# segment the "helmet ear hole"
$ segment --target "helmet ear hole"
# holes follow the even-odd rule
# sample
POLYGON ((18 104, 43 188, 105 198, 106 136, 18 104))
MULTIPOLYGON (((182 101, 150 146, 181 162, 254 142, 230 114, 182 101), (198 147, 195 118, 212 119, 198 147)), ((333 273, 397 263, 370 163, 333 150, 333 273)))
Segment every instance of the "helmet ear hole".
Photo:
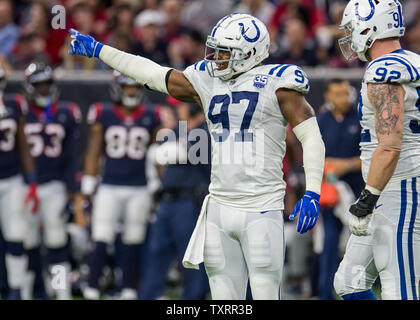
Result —
MULTIPOLYGON (((370 30, 370 28, 366 28, 368 29, 364 29, 360 34, 362 35, 366 35, 370 30)), ((374 28, 375 30, 375 27, 374 28)))

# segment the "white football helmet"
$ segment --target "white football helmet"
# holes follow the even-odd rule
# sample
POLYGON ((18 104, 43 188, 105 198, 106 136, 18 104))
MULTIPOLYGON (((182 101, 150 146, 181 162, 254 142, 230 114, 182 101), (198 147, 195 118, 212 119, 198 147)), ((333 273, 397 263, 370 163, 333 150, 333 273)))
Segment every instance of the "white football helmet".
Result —
POLYGON ((367 50, 372 46, 376 39, 380 39, 398 37, 402 37, 405 31, 403 14, 401 5, 398 0, 350 0, 344 11, 340 29, 345 29, 346 37, 339 39, 340 48, 345 58, 349 61, 359 57, 360 60, 367 61, 368 59, 366 55, 367 50))
POLYGON ((263 22, 256 18, 248 14, 233 13, 226 16, 219 21, 213 29, 211 35, 208 36, 206 44, 205 62, 207 70, 212 77, 217 77, 224 81, 231 79, 234 75, 248 71, 268 57, 270 41, 267 29, 263 22), (225 60, 218 58, 221 51, 230 52, 230 58, 225 60), (223 67, 227 64, 227 67, 223 67))

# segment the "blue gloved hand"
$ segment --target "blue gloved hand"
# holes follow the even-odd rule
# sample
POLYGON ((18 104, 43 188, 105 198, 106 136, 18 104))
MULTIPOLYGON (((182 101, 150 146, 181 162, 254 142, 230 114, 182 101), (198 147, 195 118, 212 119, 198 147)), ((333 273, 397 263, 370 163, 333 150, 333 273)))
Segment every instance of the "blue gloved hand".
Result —
POLYGON ((312 229, 316 223, 318 218, 320 203, 319 204, 320 195, 314 192, 306 191, 303 197, 296 205, 289 217, 289 220, 294 220, 295 216, 299 214, 299 218, 298 222, 297 231, 302 234, 312 229))
POLYGON ((70 29, 71 37, 73 39, 70 44, 70 50, 67 52, 72 55, 76 54, 86 56, 90 58, 94 57, 98 58, 101 50, 103 46, 103 44, 97 41, 92 37, 88 35, 85 35, 74 29, 70 29))

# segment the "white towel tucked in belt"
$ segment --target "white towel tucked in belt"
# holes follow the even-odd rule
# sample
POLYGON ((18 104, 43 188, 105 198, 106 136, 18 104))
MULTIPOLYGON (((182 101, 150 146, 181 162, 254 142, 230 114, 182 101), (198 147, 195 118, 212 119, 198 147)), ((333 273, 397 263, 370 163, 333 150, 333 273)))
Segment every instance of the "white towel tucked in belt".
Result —
POLYGON ((185 268, 199 269, 199 265, 204 259, 204 246, 205 240, 206 218, 207 206, 210 195, 207 195, 204 200, 201 209, 198 219, 186 250, 182 263, 185 268))

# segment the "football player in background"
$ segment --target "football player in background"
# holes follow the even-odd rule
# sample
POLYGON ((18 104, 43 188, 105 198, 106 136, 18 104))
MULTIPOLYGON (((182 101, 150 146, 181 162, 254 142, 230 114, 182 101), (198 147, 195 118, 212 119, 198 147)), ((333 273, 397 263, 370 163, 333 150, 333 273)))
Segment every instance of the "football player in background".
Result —
POLYGON ((377 299, 371 289, 375 280, 380 277, 382 299, 403 300, 418 300, 420 269, 420 217, 417 212, 419 200, 419 188, 417 179, 420 175, 420 55, 402 49, 399 40, 405 32, 401 4, 396 0, 351 0, 344 11, 341 26, 345 31, 347 36, 339 40, 344 56, 349 60, 357 58, 363 61, 369 61, 362 83, 361 94, 358 110, 362 129, 360 146, 361 150, 362 174, 366 185, 359 198, 350 208, 349 228, 352 233, 347 245, 345 255, 335 276, 334 286, 337 293, 345 299, 364 300, 377 299))
POLYGON ((28 260, 24 250, 23 243, 26 232, 26 211, 23 205, 33 201, 31 210, 34 215, 37 211, 39 204, 35 166, 24 133, 25 120, 24 116, 27 111, 27 106, 20 95, 4 95, 6 84, 6 75, 0 66, 0 220, 1 232, 6 242, 6 251, 4 257, 0 257, 1 263, 5 263, 7 274, 8 296, 5 298, 16 300, 21 299, 21 291, 27 270, 28 260), (22 169, 29 187, 27 192, 22 177, 22 169))
POLYGON ((40 207, 37 215, 31 215, 25 242, 25 247, 28 251, 30 267, 27 284, 29 295, 31 295, 35 280, 34 276, 39 275, 41 262, 40 251, 41 240, 40 227, 42 223, 43 239, 47 250, 46 259, 49 271, 51 274, 65 274, 65 283, 52 288, 52 293, 59 299, 71 299, 71 289, 69 277, 70 270, 66 216, 62 213, 69 198, 76 191, 77 147, 78 126, 81 120, 81 114, 77 104, 65 101, 59 101, 59 92, 53 76, 53 71, 50 66, 40 63, 31 63, 25 71, 25 79, 23 84, 24 94, 29 104, 26 119, 25 132, 31 153, 35 160, 39 185, 40 207))
MULTIPOLYGON (((123 244, 122 260, 123 285, 120 298, 125 300, 132 299, 137 299, 137 290, 140 272, 140 245, 144 240, 152 202, 151 194, 153 190, 148 191, 148 182, 146 170, 146 154, 149 146, 154 139, 155 131, 160 125, 160 119, 157 107, 142 101, 142 89, 135 80, 115 72, 115 78, 112 88, 112 96, 115 103, 97 103, 92 106, 88 114, 88 122, 90 126, 90 136, 85 159, 84 174, 82 178, 81 191, 86 198, 94 194, 98 180, 97 176, 100 172, 100 160, 104 160, 102 179, 93 200, 92 225, 92 237, 94 241, 94 248, 89 258, 89 270, 88 286, 83 292, 85 299, 99 299, 100 295, 98 281, 106 261, 106 247, 114 242, 119 220, 123 220, 122 240, 123 244)), ((78 201, 79 209, 82 201, 78 201)))
MULTIPOLYGON (((181 124, 174 131, 180 141, 167 141, 159 145, 155 145, 152 153, 166 155, 171 159, 165 159, 168 163, 159 162, 159 156, 155 156, 156 165, 160 167, 158 171, 162 172, 161 187, 155 199, 158 203, 158 209, 156 213, 156 218, 151 225, 148 241, 148 248, 147 261, 142 282, 139 291, 139 298, 148 300, 157 299, 163 296, 169 268, 172 261, 181 262, 198 218, 199 210, 204 198, 207 194, 210 181, 210 139, 205 121, 205 117, 199 105, 183 103, 168 96, 169 102, 175 107, 181 124), (198 149, 197 143, 201 147, 196 157, 204 161, 191 163, 187 157, 187 153, 198 149)), ((182 292, 181 299, 190 300, 204 300, 209 290, 207 277, 203 268, 198 271, 181 268, 182 278, 182 292)))
POLYGON ((309 81, 303 70, 295 65, 260 65, 269 55, 269 35, 265 26, 261 21, 251 15, 234 13, 222 18, 214 28, 207 40, 205 60, 190 66, 183 72, 162 66, 140 56, 134 56, 98 42, 90 36, 71 30, 73 39, 69 53, 99 58, 111 67, 135 79, 140 83, 152 89, 168 94, 181 101, 197 103, 203 107, 212 141, 212 165, 210 195, 205 198, 200 215, 183 260, 183 265, 190 268, 198 268, 199 263, 204 262, 213 299, 244 299, 249 278, 253 299, 279 299, 284 260, 284 248, 283 217, 285 186, 282 170, 282 159, 285 153, 286 124, 290 123, 303 148, 303 160, 306 179, 306 192, 289 217, 293 219, 299 214, 297 229, 300 234, 311 230, 317 221, 319 209, 320 188, 323 172, 325 150, 313 110, 303 96, 309 91, 309 81))

